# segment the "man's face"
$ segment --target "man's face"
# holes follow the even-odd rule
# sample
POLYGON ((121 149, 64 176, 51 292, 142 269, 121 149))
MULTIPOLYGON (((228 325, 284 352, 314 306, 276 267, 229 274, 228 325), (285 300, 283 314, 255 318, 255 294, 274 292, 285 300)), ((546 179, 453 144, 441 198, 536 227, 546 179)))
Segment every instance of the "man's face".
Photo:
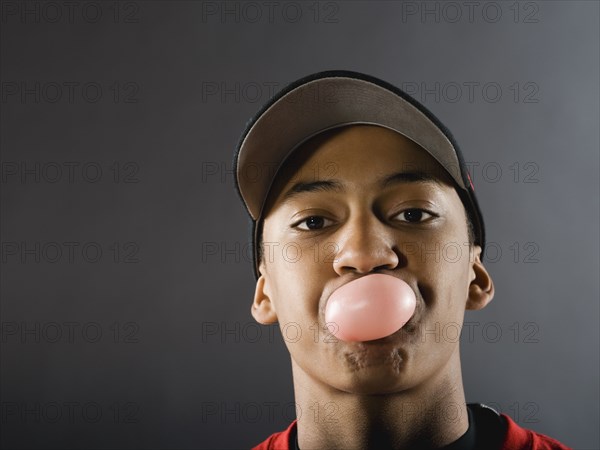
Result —
POLYGON ((458 361, 459 335, 465 308, 477 309, 485 305, 472 297, 474 280, 488 275, 479 260, 479 247, 469 245, 466 213, 449 176, 429 154, 416 144, 395 132, 381 127, 360 125, 341 128, 314 138, 297 150, 278 177, 266 205, 263 233, 264 250, 252 313, 260 323, 278 321, 292 359, 311 378, 340 390, 355 393, 391 393, 413 388, 430 378, 452 370, 450 360, 458 361), (401 330, 386 338, 368 342, 343 342, 328 333, 324 312, 329 296, 339 287, 362 276, 377 272, 397 277, 409 284, 415 293, 417 302, 414 316, 401 330))

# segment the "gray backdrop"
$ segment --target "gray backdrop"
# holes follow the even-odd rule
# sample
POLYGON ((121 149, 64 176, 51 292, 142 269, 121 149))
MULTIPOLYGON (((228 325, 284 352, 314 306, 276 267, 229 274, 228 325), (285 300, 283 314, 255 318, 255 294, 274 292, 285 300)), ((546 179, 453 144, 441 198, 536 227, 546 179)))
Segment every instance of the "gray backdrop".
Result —
POLYGON ((502 2, 203 2, 197 1, 1 2, 1 240, 2 244, 1 361, 1 448, 76 449, 137 449, 248 448, 287 426, 294 416, 290 360, 277 327, 257 327, 249 313, 254 287, 247 236, 248 220, 233 187, 232 152, 246 121, 274 91, 300 76, 327 68, 364 71, 403 87, 437 114, 452 129, 468 161, 487 224, 489 268, 496 284, 496 298, 485 310, 468 314, 461 339, 466 400, 489 403, 527 428, 546 433, 576 448, 598 448, 598 329, 599 7, 596 1, 502 2))

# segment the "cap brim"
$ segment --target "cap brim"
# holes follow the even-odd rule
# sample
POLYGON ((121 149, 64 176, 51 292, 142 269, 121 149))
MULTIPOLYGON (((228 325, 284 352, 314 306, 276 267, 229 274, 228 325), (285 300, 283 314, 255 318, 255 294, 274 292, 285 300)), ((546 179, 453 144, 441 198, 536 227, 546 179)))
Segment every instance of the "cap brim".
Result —
POLYGON ((422 147, 440 163, 462 189, 466 189, 454 146, 438 126, 416 107, 403 98, 383 87, 366 80, 339 76, 322 78, 305 83, 287 92, 266 109, 250 127, 241 143, 237 156, 237 167, 245 169, 236 171, 237 180, 242 197, 252 218, 256 221, 260 216, 276 173, 290 154, 305 141, 326 130, 353 124, 369 124, 383 126, 404 135, 422 147))

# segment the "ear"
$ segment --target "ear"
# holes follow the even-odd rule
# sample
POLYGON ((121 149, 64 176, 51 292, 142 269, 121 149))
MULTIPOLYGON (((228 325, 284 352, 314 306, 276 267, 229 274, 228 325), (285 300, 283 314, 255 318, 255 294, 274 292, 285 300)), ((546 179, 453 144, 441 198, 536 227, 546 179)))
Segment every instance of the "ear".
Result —
POLYGON ((483 308, 493 299, 495 290, 491 276, 486 269, 480 259, 481 250, 480 246, 474 245, 472 248, 472 263, 470 271, 470 282, 468 296, 466 305, 466 309, 471 310, 478 310, 483 308))
POLYGON ((251 309, 251 313, 257 322, 265 325, 270 324, 277 323, 277 317, 274 305, 272 302, 270 297, 267 292, 269 288, 266 288, 267 281, 265 275, 261 275, 257 281, 253 303, 251 309))

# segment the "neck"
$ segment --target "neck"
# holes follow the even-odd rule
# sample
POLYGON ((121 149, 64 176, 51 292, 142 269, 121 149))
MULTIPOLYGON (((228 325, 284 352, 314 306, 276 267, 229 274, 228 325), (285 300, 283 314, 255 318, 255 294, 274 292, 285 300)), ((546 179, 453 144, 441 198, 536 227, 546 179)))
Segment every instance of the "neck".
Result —
POLYGON ((458 355, 449 360, 448 366, 419 386, 392 394, 376 395, 359 394, 342 391, 313 378, 292 360, 295 398, 298 409, 298 443, 302 450, 329 448, 362 449, 367 448, 412 449, 426 449, 439 448, 454 442, 466 432, 469 425, 458 355))

